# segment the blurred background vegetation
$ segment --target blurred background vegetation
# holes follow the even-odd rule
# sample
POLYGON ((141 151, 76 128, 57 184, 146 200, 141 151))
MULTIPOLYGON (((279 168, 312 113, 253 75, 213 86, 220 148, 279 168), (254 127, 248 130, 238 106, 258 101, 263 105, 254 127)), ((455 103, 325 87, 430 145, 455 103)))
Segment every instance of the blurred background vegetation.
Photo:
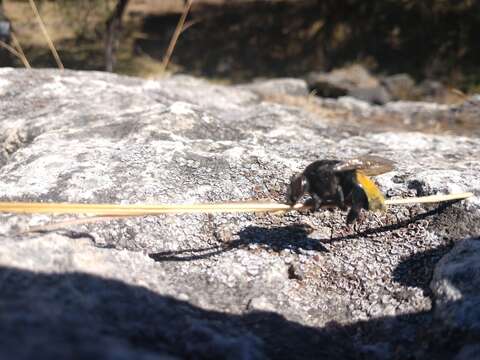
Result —
MULTIPOLYGON (((326 71, 353 64, 360 64, 376 74, 407 73, 418 82, 427 79, 434 79, 466 92, 480 92, 480 42, 478 37, 480 21, 480 0, 300 0, 292 1, 256 0, 194 0, 185 24, 172 56, 168 70, 198 75, 225 82, 242 82, 260 77, 264 78, 289 76, 302 77, 312 71, 326 71)), ((66 68, 100 70, 106 69, 105 50, 106 29, 121 1, 117 0, 36 0, 40 14, 66 68)), ((159 76, 163 71, 161 63, 186 1, 182 0, 124 0, 125 7, 121 12, 121 25, 118 29, 118 43, 113 71, 120 73, 145 77, 159 76)), ((0 0, 0 12, 8 20, 32 67, 52 67, 56 66, 36 21, 28 0, 0 0)), ((10 66, 24 66, 16 57, 9 57, 10 66)))

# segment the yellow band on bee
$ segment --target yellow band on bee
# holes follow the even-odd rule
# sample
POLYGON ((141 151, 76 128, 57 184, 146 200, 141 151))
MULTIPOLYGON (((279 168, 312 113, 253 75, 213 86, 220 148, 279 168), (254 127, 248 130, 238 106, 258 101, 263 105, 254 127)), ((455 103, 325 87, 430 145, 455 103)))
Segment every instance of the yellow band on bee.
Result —
POLYGON ((384 197, 382 193, 374 182, 360 170, 356 170, 356 179, 357 183, 361 185, 367 197, 369 206, 369 210, 374 211, 381 210, 385 210, 385 201, 384 197))

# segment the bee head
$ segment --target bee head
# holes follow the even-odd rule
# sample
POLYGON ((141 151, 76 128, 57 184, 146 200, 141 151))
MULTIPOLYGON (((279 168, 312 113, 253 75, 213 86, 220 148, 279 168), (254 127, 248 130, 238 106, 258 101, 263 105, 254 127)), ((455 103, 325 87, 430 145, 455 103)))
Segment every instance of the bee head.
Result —
POLYGON ((304 193, 308 191, 308 184, 305 177, 302 172, 298 174, 294 175, 291 179, 290 186, 289 184, 287 198, 288 204, 293 205, 302 197, 304 193))

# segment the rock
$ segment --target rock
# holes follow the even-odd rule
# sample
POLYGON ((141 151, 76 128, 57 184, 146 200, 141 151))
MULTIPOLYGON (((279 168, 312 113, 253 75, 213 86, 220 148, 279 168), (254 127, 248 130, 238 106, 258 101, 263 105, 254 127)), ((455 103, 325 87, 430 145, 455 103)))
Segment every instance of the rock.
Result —
POLYGON ((4 250, 0 255, 2 282, 2 308, 13 310, 3 313, 0 329, 2 334, 19 326, 36 327, 26 331, 18 331, 15 337, 3 337, 0 341, 0 352, 3 358, 7 353, 14 358, 28 358, 33 350, 28 347, 36 345, 44 348, 38 358, 47 359, 56 354, 74 353, 79 357, 95 354, 101 357, 114 359, 130 357, 149 359, 158 358, 159 350, 156 346, 160 346, 160 359, 176 359, 183 355, 191 354, 203 359, 214 354, 218 357, 227 358, 227 354, 233 354, 231 358, 261 359, 261 341, 247 332, 238 335, 223 333, 207 322, 201 320, 202 315, 182 301, 173 300, 168 295, 180 297, 181 293, 169 284, 169 279, 156 263, 143 254, 121 250, 101 249, 94 247, 88 238, 73 240, 66 236, 52 234, 40 239, 32 239, 16 244, 7 242, 2 245, 4 250), (162 337, 162 344, 139 347, 128 345, 123 339, 128 336, 154 339, 157 333, 162 337), (152 289, 156 289, 164 295, 160 297, 152 289), (44 253, 43 257, 36 256, 35 252, 44 253), (18 307, 22 308, 22 312, 13 311, 18 307), (169 349, 163 348, 170 342, 169 349), (175 347, 183 348, 180 353, 175 347), (27 337, 35 334, 35 339, 27 337), (67 340, 73 336, 77 340, 67 340))
POLYGON ((350 125, 352 129, 356 124, 365 127, 387 130, 410 131, 420 131, 432 133, 442 133, 449 132, 458 135, 463 135, 468 137, 480 135, 479 121, 480 111, 479 103, 474 95, 461 103, 452 105, 417 101, 393 101, 381 106, 372 106, 367 102, 346 96, 337 99, 317 98, 312 101, 325 112, 325 108, 331 110, 339 115, 350 116, 350 125))
POLYGON ((294 263, 289 266, 288 271, 289 279, 302 280, 304 279, 305 275, 305 274, 300 264, 298 263, 294 263))
POLYGON ((275 306, 264 296, 261 296, 253 298, 248 302, 247 309, 250 311, 261 311, 274 312, 275 310, 275 306))
POLYGON ((427 79, 416 85, 415 81, 409 74, 398 74, 376 78, 360 65, 354 65, 349 67, 337 69, 327 73, 323 72, 314 72, 310 73, 306 76, 306 80, 309 87, 316 95, 329 98, 338 98, 344 96, 349 96, 376 105, 381 105, 386 104, 391 101, 418 101, 442 103, 458 103, 459 97, 451 92, 440 82, 427 79))
POLYGON ((364 88, 370 88, 378 86, 379 84, 378 80, 369 73, 369 71, 360 65, 353 65, 348 67, 335 69, 328 73, 320 72, 313 72, 307 75, 307 82, 310 87, 317 88, 318 85, 325 83, 331 84, 339 89, 339 91, 345 91, 345 93, 349 90, 355 87, 364 88))
POLYGON ((444 86, 441 82, 427 79, 420 83, 416 91, 418 95, 417 96, 425 101, 438 102, 443 103, 447 101, 450 94, 448 88, 444 86))
POLYGON ((381 86, 366 88, 355 88, 349 91, 348 95, 357 99, 370 103, 370 104, 381 105, 385 104, 391 100, 389 93, 385 89, 385 88, 381 86))
POLYGON ((331 97, 336 98, 348 95, 373 104, 384 104, 390 100, 390 96, 377 79, 370 74, 365 68, 360 65, 351 65, 353 66, 334 70, 328 73, 314 72, 307 75, 306 79, 310 89, 315 92, 316 95, 324 97, 331 97))
POLYGON ((480 357, 480 345, 476 344, 469 344, 471 345, 466 345, 454 358, 454 360, 464 360, 475 359, 480 357))
POLYGON ((416 93, 415 88, 415 81, 410 75, 406 74, 397 74, 385 77, 380 81, 390 96, 392 100, 416 100, 415 97, 416 93))
POLYGON ((281 95, 300 96, 307 96, 309 92, 308 86, 305 80, 301 79, 291 78, 279 78, 281 79, 263 80, 259 80, 252 83, 238 86, 240 88, 249 90, 263 96, 281 95))
POLYGON ((432 281, 430 285, 435 297, 435 315, 450 327, 456 330, 464 330, 472 332, 480 333, 480 292, 478 291, 480 284, 480 238, 459 241, 456 245, 449 253, 440 260, 436 267, 432 281))
MULTIPOLYGON (((264 214, 191 214, 122 219, 66 226, 61 230, 28 234, 22 232, 28 227, 71 218, 66 216, 0 214, 0 266, 2 317, 0 324, 0 358, 86 357, 185 358, 293 358, 357 358, 365 354, 428 357, 432 348, 419 345, 414 334, 425 334, 420 343, 434 344, 439 334, 428 332, 436 318, 432 314, 432 292, 428 287, 436 260, 449 250, 449 243, 480 233, 480 201, 475 198, 447 206, 395 206, 383 214, 365 213, 364 220, 353 229, 345 225, 345 213, 337 209, 312 213, 264 214), (288 265, 299 264, 304 274, 302 281, 289 280, 288 265)), ((176 76, 159 80, 146 80, 97 72, 0 69, 0 200, 23 201, 143 204, 210 202, 252 199, 284 201, 289 178, 317 158, 349 158, 370 153, 395 160, 396 170, 375 178, 382 192, 405 197, 420 189, 425 195, 459 190, 480 193, 480 180, 478 176, 480 143, 474 126, 479 104, 474 101, 455 106, 409 103, 375 106, 348 97, 340 99, 305 99, 287 104, 272 101, 246 88, 215 85, 192 77, 176 76), (411 131, 414 122, 434 126, 447 117, 460 115, 470 124, 466 133, 424 133, 411 131)), ((453 357, 471 340, 447 334, 434 351, 453 357)), ((465 292, 464 303, 477 298, 473 289, 465 292)), ((451 328, 447 322, 439 330, 451 328)))
POLYGON ((462 99, 461 95, 458 95, 451 91, 444 85, 441 82, 429 79, 424 80, 418 84, 416 84, 414 79, 407 74, 395 74, 397 75, 388 76, 381 79, 381 83, 385 88, 392 100, 397 101, 418 101, 439 103, 440 104, 459 103, 462 99))

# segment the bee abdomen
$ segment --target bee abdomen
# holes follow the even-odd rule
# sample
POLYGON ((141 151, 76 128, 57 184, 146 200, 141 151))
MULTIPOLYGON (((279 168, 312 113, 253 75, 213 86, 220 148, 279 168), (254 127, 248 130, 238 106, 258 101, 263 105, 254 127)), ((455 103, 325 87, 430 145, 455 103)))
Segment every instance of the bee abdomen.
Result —
POLYGON ((374 182, 367 176, 361 171, 357 170, 356 173, 356 179, 357 183, 361 186, 364 191, 368 201, 368 210, 373 211, 379 211, 385 209, 385 201, 383 195, 374 182))

